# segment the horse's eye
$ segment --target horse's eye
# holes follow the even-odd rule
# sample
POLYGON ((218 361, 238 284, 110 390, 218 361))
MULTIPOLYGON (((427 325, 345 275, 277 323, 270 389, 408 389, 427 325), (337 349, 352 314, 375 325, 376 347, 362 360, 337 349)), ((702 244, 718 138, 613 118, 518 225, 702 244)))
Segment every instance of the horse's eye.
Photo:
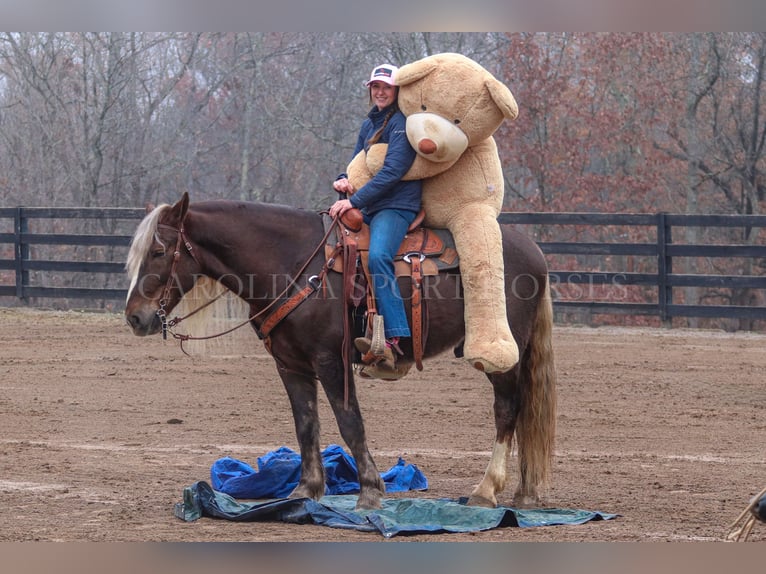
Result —
POLYGON ((163 257, 166 253, 165 249, 161 248, 159 248, 152 251, 152 257, 157 258, 163 257))

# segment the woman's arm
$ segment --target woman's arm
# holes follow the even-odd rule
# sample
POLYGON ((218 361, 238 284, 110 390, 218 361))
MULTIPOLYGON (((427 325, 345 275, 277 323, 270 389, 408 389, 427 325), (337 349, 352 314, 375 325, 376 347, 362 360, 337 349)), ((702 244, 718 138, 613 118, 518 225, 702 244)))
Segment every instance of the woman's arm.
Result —
POLYGON ((371 180, 362 187, 350 198, 353 206, 361 209, 386 194, 398 183, 411 167, 417 154, 408 141, 405 128, 405 117, 398 112, 391 120, 387 126, 388 136, 388 147, 382 168, 371 180))

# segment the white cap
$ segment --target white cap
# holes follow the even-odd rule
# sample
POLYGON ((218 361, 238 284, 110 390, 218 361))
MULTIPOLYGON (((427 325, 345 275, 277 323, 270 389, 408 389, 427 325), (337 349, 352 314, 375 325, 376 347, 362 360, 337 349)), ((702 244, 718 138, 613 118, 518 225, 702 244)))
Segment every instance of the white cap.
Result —
POLYGON ((396 85, 394 77, 399 67, 387 64, 382 64, 374 68, 369 79, 364 85, 368 87, 373 81, 380 81, 393 86, 396 85))

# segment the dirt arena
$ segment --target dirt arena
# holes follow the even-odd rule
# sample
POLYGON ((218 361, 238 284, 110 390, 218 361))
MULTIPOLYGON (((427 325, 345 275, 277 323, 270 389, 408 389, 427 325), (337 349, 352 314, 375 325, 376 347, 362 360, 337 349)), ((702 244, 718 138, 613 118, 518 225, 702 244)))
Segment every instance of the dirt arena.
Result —
MULTIPOLYGON (((2 341, 0 364, 0 541, 383 541, 379 535, 312 526, 271 523, 239 523, 206 518, 187 524, 172 516, 185 486, 208 478, 211 463, 227 455, 254 464, 258 456, 284 445, 297 450, 288 403, 272 362, 255 336, 243 332, 226 346, 208 349, 208 357, 187 358, 174 341, 133 337, 120 315, 1 309, 2 341)), ((720 541, 749 500, 766 485, 766 336, 705 331, 556 327, 555 342, 559 395, 558 431, 553 480, 545 498, 549 506, 586 509, 621 514, 620 518, 567 527, 505 528, 474 534, 395 537, 393 541, 720 541)), ((358 382, 372 452, 381 471, 390 468, 400 456, 419 467, 429 479, 430 490, 412 496, 453 497, 468 495, 483 473, 492 443, 491 390, 481 375, 450 356, 443 356, 400 382, 358 382)), ((322 404, 323 444, 342 443, 325 400, 322 404)), ((757 523, 749 540, 766 542, 766 525, 757 523)), ((499 501, 510 506, 516 476, 512 467, 512 483, 499 501)))

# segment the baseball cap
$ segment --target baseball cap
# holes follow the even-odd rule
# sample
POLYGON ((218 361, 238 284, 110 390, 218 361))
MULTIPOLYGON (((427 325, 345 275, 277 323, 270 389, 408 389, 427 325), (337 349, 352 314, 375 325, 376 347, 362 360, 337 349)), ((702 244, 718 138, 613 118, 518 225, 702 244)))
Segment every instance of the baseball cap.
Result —
POLYGON ((369 86, 373 81, 380 81, 392 85, 396 85, 394 78, 395 74, 398 70, 397 66, 386 64, 378 65, 373 69, 369 80, 365 84, 365 86, 369 86))

